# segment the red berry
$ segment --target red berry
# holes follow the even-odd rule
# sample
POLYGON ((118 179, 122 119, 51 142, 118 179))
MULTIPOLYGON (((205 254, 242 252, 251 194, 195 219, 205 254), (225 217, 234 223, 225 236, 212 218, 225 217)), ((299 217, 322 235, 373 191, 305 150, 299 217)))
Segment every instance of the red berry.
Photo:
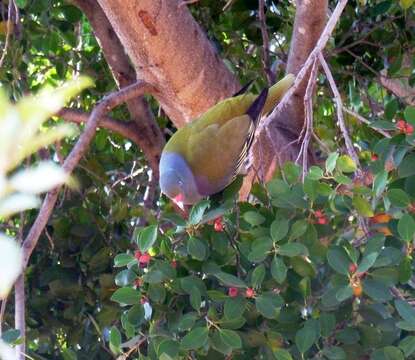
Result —
POLYGON ((134 256, 137 260, 138 261, 139 261, 139 257, 140 258, 142 254, 141 251, 137 250, 136 252, 135 250, 134 256))
POLYGON ((171 266, 175 269, 177 268, 177 261, 176 260, 172 260, 171 262, 171 266))
POLYGON ((322 217, 321 217, 317 219, 317 223, 321 225, 324 225, 328 223, 328 219, 324 216, 322 217))
POLYGON ((405 131, 404 131, 406 135, 412 135, 414 131, 414 127, 410 124, 406 124, 405 129, 405 131))
POLYGON ((253 298, 255 295, 255 291, 251 288, 247 288, 245 292, 245 296, 248 298, 253 298))
POLYGON ((228 292, 228 296, 231 297, 237 297, 238 293, 238 289, 234 287, 230 287, 232 288, 229 288, 228 292))
POLYGON ((224 228, 223 222, 222 221, 222 217, 219 217, 215 219, 214 224, 214 230, 217 232, 223 232, 224 228))
POLYGON ((316 210, 315 212, 315 216, 318 218, 324 217, 324 212, 321 210, 316 210))
POLYGON ((354 274, 355 273, 357 269, 357 265, 353 263, 349 265, 349 272, 350 274, 354 274))
POLYGON ((378 160, 378 156, 376 154, 372 154, 371 156, 371 160, 373 161, 377 161, 378 160))
POLYGON ((146 265, 150 262, 151 258, 151 255, 147 253, 145 253, 141 255, 138 260, 140 264, 142 264, 146 265))
POLYGON ((398 120, 396 124, 397 129, 398 129, 403 132, 405 131, 406 126, 406 122, 403 120, 398 120))

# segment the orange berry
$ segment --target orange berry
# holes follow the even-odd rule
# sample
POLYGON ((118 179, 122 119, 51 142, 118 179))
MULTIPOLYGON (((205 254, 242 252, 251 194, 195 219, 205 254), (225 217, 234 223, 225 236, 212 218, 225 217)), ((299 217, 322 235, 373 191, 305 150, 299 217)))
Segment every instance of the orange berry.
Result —
POLYGON ((359 284, 353 286, 353 293, 355 297, 361 297, 362 293, 363 293, 363 289, 361 285, 359 284))
POLYGON ((382 213, 380 213, 375 215, 371 218, 371 222, 375 224, 383 223, 387 223, 391 220, 391 216, 388 214, 382 213))

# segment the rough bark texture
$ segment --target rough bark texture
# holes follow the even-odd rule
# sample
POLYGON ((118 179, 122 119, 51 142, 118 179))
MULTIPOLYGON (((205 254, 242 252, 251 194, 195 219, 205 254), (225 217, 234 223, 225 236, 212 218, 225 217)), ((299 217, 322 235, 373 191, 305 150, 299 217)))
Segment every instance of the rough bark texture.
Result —
MULTIPOLYGON (((118 37, 100 6, 96 0, 73 0, 74 4, 81 9, 88 19, 91 25, 116 82, 119 88, 123 88, 136 82, 137 80, 136 72, 130 63, 129 59, 118 37)), ((141 148, 156 176, 158 179, 158 165, 161 152, 165 142, 164 137, 156 122, 149 106, 143 97, 139 97, 128 101, 127 106, 132 119, 135 123, 135 130, 137 133, 135 137, 135 143, 141 148)))
POLYGON ((160 95, 156 97, 167 114, 178 128, 208 109, 222 99, 231 95, 239 89, 239 84, 237 80, 226 67, 207 38, 204 32, 195 21, 186 6, 178 6, 182 1, 174 0, 98 0, 140 76, 147 82, 157 86, 160 91, 160 95))

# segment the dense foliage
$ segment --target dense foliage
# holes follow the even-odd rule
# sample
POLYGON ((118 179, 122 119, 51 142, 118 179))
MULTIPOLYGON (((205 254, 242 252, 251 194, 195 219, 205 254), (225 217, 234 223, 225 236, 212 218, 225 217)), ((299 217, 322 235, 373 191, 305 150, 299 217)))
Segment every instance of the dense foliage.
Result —
MULTIPOLYGON (((315 131, 323 143, 313 146, 321 156, 320 166, 312 167, 302 184, 300 167, 288 162, 269 184, 254 186, 250 203, 236 203, 237 182, 221 196, 194 206, 187 220, 175 215, 164 197, 159 198, 154 209, 144 209, 143 199, 149 180, 148 167, 140 150, 119 135, 100 129, 88 153, 74 174, 79 182, 79 191, 62 191, 59 203, 33 256, 27 274, 27 318, 29 355, 37 359, 110 359, 138 343, 139 354, 132 352, 131 357, 171 359, 178 358, 256 358, 397 359, 410 358, 415 350, 415 318, 412 250, 414 237, 415 165, 414 144, 415 108, 406 105, 409 100, 396 97, 380 85, 380 72, 413 87, 414 12, 411 0, 368 1, 348 3, 326 54, 346 106, 371 120, 371 126, 363 126, 349 115, 346 120, 362 164, 355 164, 346 154, 335 118, 335 108, 323 76, 319 77, 315 106, 315 131), (387 140, 370 127, 387 130, 393 137, 387 140), (136 226, 145 219, 149 227, 136 226)), ((116 87, 87 20, 78 9, 66 2, 54 0, 19 0, 20 22, 14 27, 5 61, 0 70, 0 85, 16 100, 46 84, 55 86, 79 74, 87 74, 95 80, 96 87, 86 91, 70 106, 89 111, 102 96, 116 87)), ((219 54, 244 83, 253 79, 257 91, 265 84, 259 53, 262 41, 257 15, 258 1, 236 1, 224 12, 222 1, 201 0, 192 6, 192 13, 215 45, 219 54)), ((268 1, 267 22, 271 36, 271 58, 274 70, 281 75, 287 56, 295 11, 292 3, 285 1, 268 1)), ((22 225, 20 217, 2 221, 0 228, 15 236, 23 225, 26 233, 37 213, 33 210, 22 225)), ((13 305, 9 300, 3 325, 3 338, 12 343, 20 336, 13 329, 13 305)), ((50 147, 48 156, 56 161, 69 152, 75 141, 74 137, 50 147)), ((150 99, 157 121, 167 135, 173 129, 154 101, 150 99)), ((129 119, 126 108, 119 108, 110 114, 121 121, 129 119)), ((7 5, 4 0, 0 5, 2 20, 7 20, 7 5)), ((3 46, 6 31, 4 25, 0 29, 0 40, 3 46)), ((33 163, 46 155, 42 152, 31 158, 33 163)))

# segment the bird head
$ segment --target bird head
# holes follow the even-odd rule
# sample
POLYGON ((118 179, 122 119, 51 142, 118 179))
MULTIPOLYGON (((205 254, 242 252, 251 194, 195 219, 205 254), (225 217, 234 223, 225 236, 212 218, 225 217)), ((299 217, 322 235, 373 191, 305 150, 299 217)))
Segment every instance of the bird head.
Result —
POLYGON ((198 191, 195 178, 190 168, 184 159, 180 154, 172 152, 163 152, 160 161, 160 186, 162 193, 166 194, 171 199, 182 209, 183 205, 194 204, 202 198, 198 191))

